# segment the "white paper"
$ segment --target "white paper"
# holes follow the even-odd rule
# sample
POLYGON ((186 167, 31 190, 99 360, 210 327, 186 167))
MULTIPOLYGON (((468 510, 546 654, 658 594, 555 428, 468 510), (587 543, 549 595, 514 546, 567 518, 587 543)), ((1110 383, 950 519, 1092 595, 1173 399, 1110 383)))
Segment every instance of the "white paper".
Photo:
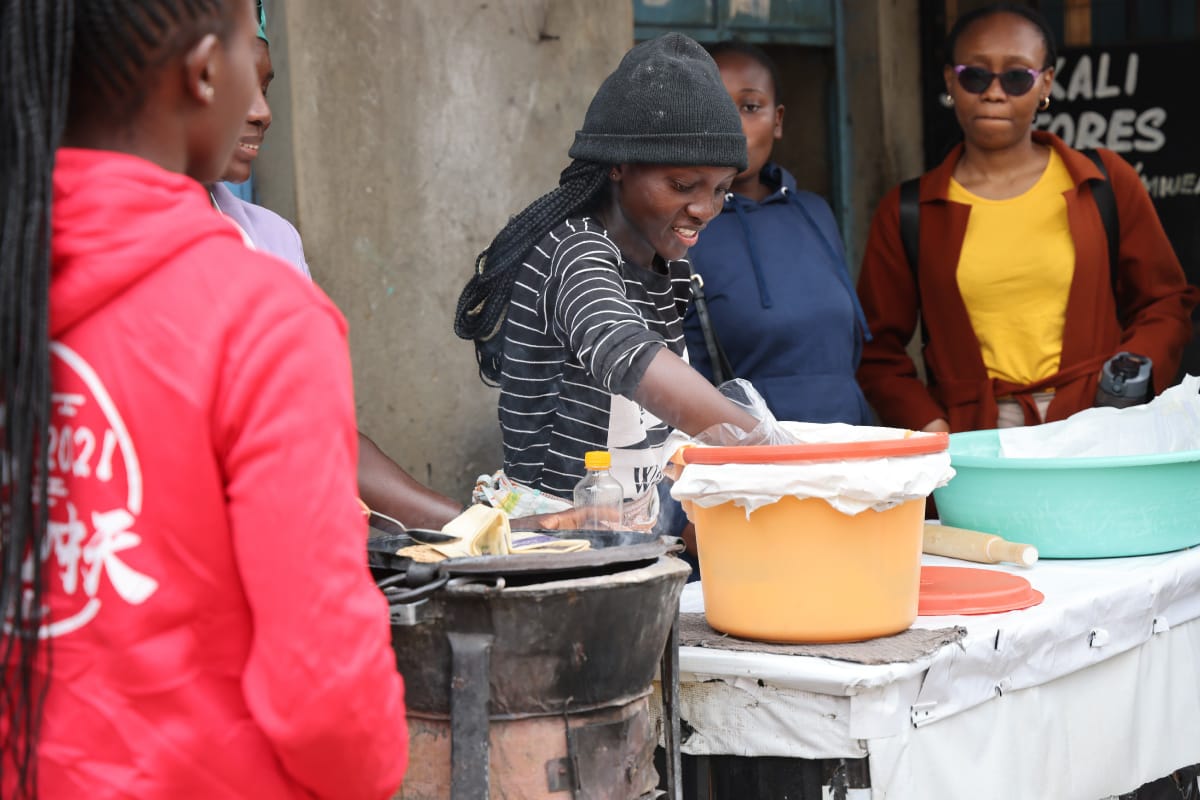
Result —
MULTIPOLYGON (((671 490, 674 498, 707 508, 729 502, 745 509, 747 515, 786 496, 823 499, 839 512, 853 516, 869 509, 884 511, 910 500, 928 496, 934 489, 947 484, 954 474, 948 453, 944 451, 938 453, 890 458, 760 464, 687 465, 671 490)), ((839 443, 890 440, 929 435, 901 429, 851 425, 784 422, 783 426, 803 443, 839 443)))
POLYGON ((1149 403, 1122 409, 1103 407, 1084 410, 1062 421, 1034 426, 1001 430, 999 434, 1000 452, 1004 458, 1075 458, 1150 455, 1200 450, 1200 377, 1187 376, 1180 385, 1168 389, 1149 403))

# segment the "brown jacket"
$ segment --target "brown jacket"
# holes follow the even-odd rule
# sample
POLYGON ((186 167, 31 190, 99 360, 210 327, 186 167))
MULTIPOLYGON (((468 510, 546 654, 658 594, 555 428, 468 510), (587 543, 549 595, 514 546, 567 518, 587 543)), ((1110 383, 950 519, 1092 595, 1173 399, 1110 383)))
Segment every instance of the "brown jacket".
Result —
POLYGON ((1152 358, 1155 392, 1162 391, 1173 380, 1192 330, 1189 314, 1200 298, 1200 291, 1189 285, 1139 177, 1129 164, 1111 151, 1099 151, 1111 179, 1120 221, 1120 252, 1117 294, 1122 315, 1119 323, 1111 287, 1106 236, 1088 181, 1102 178, 1094 163, 1050 133, 1034 132, 1034 141, 1052 146, 1059 153, 1076 186, 1064 193, 1077 261, 1066 308, 1060 372, 1044 382, 1016 387, 989 378, 955 277, 971 207, 947 200, 950 177, 963 149, 960 144, 938 167, 922 176, 920 186, 920 306, 899 231, 899 187, 893 189, 880 203, 871 226, 858 288, 873 340, 865 344, 858 377, 865 394, 885 424, 918 429, 943 416, 954 431, 994 428, 997 420, 996 398, 1011 395, 1027 398, 1033 391, 1056 390, 1046 420, 1059 420, 1093 405, 1101 364, 1122 349, 1152 358), (929 388, 921 382, 905 349, 916 328, 919 308, 924 309, 928 340, 924 353, 929 388))

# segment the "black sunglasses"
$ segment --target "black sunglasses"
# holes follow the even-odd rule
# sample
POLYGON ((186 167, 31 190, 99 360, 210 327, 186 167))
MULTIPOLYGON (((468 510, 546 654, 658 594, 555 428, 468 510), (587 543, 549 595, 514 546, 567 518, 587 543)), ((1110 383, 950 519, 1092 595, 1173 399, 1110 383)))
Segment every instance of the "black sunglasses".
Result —
POLYGON ((976 66, 957 65, 953 68, 959 84, 965 91, 975 94, 982 94, 990 87, 995 79, 999 78, 1001 89, 1010 96, 1022 96, 1032 89, 1037 79, 1044 71, 1027 68, 1016 68, 999 73, 995 73, 976 66))

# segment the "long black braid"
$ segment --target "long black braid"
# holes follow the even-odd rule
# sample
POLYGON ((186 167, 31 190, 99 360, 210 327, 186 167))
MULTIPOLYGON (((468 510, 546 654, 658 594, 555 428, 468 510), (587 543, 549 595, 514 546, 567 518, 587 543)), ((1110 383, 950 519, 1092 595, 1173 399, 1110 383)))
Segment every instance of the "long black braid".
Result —
POLYGON ((475 271, 458 299, 453 331, 461 338, 474 340, 480 375, 485 383, 498 383, 500 375, 503 339, 502 330, 514 284, 522 261, 533 247, 566 219, 594 209, 608 187, 609 165, 575 160, 561 173, 558 188, 542 196, 512 218, 475 261, 475 271))
POLYGON ((23 578, 23 564, 28 557, 45 558, 47 518, 47 447, 50 387, 48 322, 51 174, 55 151, 66 122, 68 73, 73 21, 70 0, 4 0, 0 18, 0 184, 4 192, 0 213, 0 382, 4 396, 0 451, 0 617, 8 626, 0 646, 0 693, 5 725, 0 776, 10 763, 17 767, 18 796, 36 793, 36 760, 33 755, 46 687, 35 685, 34 662, 38 653, 45 580, 44 570, 34 569, 27 583, 23 578))
POLYGON ((49 299, 52 178, 55 154, 67 125, 104 123, 129 124, 130 115, 144 104, 152 71, 208 31, 224 35, 237 19, 229 11, 243 0, 0 0, 0 393, 0 619, 5 625, 0 645, 0 724, 4 725, 0 751, 0 785, 7 784, 5 769, 15 769, 17 797, 37 797, 36 747, 47 682, 35 680, 35 658, 50 658, 49 640, 41 644, 46 588, 48 447, 50 411, 49 299))

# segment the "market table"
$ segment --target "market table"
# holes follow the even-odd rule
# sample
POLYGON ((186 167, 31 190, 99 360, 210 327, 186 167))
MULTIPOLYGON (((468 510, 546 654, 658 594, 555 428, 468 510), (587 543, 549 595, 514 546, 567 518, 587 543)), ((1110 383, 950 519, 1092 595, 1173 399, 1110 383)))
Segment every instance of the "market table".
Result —
MULTIPOLYGON (((932 629, 960 624, 968 630, 962 642, 913 661, 872 666, 823 658, 683 647, 679 653, 682 676, 681 714, 689 732, 682 749, 689 755, 775 756, 802 759, 868 759, 872 797, 876 800, 1013 800, 1095 800, 1124 793, 1200 759, 1200 548, 1161 555, 1126 559, 1042 561, 1031 568, 977 565, 926 555, 924 564, 999 569, 1026 577, 1045 597, 1043 604, 1024 610, 984 616, 920 617, 915 626, 932 629)), ((681 612, 703 611, 700 583, 684 589, 681 612)))

